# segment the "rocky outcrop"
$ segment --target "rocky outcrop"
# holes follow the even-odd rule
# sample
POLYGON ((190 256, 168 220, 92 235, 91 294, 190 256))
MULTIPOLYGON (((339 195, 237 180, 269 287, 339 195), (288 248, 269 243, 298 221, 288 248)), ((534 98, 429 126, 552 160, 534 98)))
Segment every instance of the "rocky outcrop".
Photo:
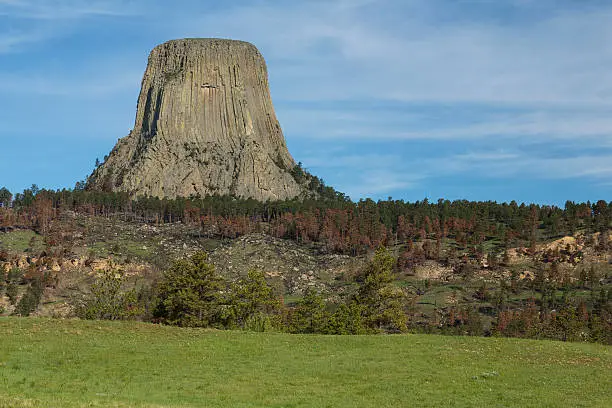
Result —
POLYGON ((127 191, 133 196, 141 195, 174 198, 180 196, 231 195, 243 198, 254 198, 262 201, 292 198, 305 194, 305 189, 290 175, 295 163, 288 150, 271 102, 265 61, 254 45, 245 42, 214 39, 185 39, 170 41, 154 48, 150 55, 138 101, 135 127, 127 137, 120 139, 105 162, 88 179, 88 188, 109 191, 127 191))

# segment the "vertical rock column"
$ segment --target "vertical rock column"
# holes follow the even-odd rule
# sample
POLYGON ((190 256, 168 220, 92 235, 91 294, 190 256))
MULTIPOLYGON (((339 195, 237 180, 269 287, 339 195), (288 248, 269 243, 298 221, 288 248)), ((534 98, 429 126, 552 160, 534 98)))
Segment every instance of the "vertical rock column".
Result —
POLYGON ((119 140, 106 162, 93 173, 88 182, 88 188, 110 191, 126 191, 135 196, 142 195, 173 198, 195 195, 232 195, 244 198, 255 198, 261 201, 292 198, 305 193, 305 189, 295 181, 290 172, 295 163, 288 150, 271 101, 266 64, 258 50, 251 44, 239 41, 212 39, 186 39, 170 41, 154 48, 150 55, 142 82, 134 129, 127 137, 119 140))

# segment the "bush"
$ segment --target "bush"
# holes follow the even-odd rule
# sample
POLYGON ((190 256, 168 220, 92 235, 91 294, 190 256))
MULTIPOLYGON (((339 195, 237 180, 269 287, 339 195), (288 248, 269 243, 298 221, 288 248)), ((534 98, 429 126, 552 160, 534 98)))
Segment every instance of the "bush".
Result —
POLYGON ((133 318, 140 313, 137 303, 137 297, 135 289, 125 291, 122 288, 126 280, 124 273, 114 269, 104 271, 99 271, 99 275, 91 287, 90 293, 83 298, 75 302, 74 306, 76 314, 81 318, 92 320, 124 320, 133 318))
POLYGON ((9 299, 10 304, 14 306, 17 302, 18 290, 18 286, 17 284, 13 282, 9 282, 9 283, 6 288, 6 294, 9 299))
POLYGON ((9 272, 7 278, 7 280, 10 284, 10 282, 17 284, 21 283, 23 281, 24 275, 24 271, 19 268, 12 268, 9 272))
POLYGON ((363 312, 363 308, 359 304, 353 301, 346 304, 344 303, 340 305, 331 317, 329 322, 330 334, 345 335, 351 335, 366 334, 367 330, 364 324, 362 316, 363 312))
POLYGON ((267 283, 263 272, 255 270, 248 271, 248 276, 240 279, 231 285, 228 298, 228 312, 225 325, 231 327, 237 327, 253 331, 269 331, 279 326, 282 304, 279 297, 275 295, 272 287, 267 283))
POLYGON ((290 315, 288 324, 290 333, 305 333, 309 334, 318 333, 329 333, 330 315, 327 311, 325 302, 322 296, 312 289, 309 288, 306 293, 303 299, 300 300, 295 308, 290 315))
POLYGON ((256 332, 267 332, 274 331, 279 328, 280 324, 280 320, 278 316, 270 315, 262 313, 255 313, 257 314, 250 315, 244 322, 242 327, 244 330, 256 332))
POLYGON ((35 279, 28 287, 25 293, 17 304, 14 314, 21 316, 28 316, 37 309, 41 299, 44 289, 44 285, 41 279, 35 279))

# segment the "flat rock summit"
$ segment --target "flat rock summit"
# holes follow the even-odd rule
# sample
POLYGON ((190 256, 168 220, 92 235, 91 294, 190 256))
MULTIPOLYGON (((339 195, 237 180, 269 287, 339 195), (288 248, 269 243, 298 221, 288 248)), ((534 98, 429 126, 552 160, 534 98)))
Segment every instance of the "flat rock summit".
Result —
POLYGON ((285 140, 271 101, 266 64, 260 52, 252 44, 240 41, 217 39, 182 39, 167 42, 154 48, 150 54, 138 101, 135 126, 128 136, 120 139, 104 163, 99 166, 88 179, 87 188, 96 190, 129 192, 131 196, 181 197, 215 195, 229 195, 260 200, 281 200, 297 197, 306 193, 306 189, 295 180, 291 173, 295 163, 286 146, 285 140))

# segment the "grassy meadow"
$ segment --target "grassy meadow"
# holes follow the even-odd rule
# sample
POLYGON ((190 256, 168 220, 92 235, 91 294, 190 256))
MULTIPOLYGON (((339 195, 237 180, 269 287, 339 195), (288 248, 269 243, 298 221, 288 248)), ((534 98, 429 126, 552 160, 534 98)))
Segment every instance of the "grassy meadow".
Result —
POLYGON ((612 406, 612 348, 604 345, 493 338, 431 336, 427 335, 317 336, 183 329, 138 323, 20 318, 0 318, 0 407, 325 407, 608 407, 612 406))

